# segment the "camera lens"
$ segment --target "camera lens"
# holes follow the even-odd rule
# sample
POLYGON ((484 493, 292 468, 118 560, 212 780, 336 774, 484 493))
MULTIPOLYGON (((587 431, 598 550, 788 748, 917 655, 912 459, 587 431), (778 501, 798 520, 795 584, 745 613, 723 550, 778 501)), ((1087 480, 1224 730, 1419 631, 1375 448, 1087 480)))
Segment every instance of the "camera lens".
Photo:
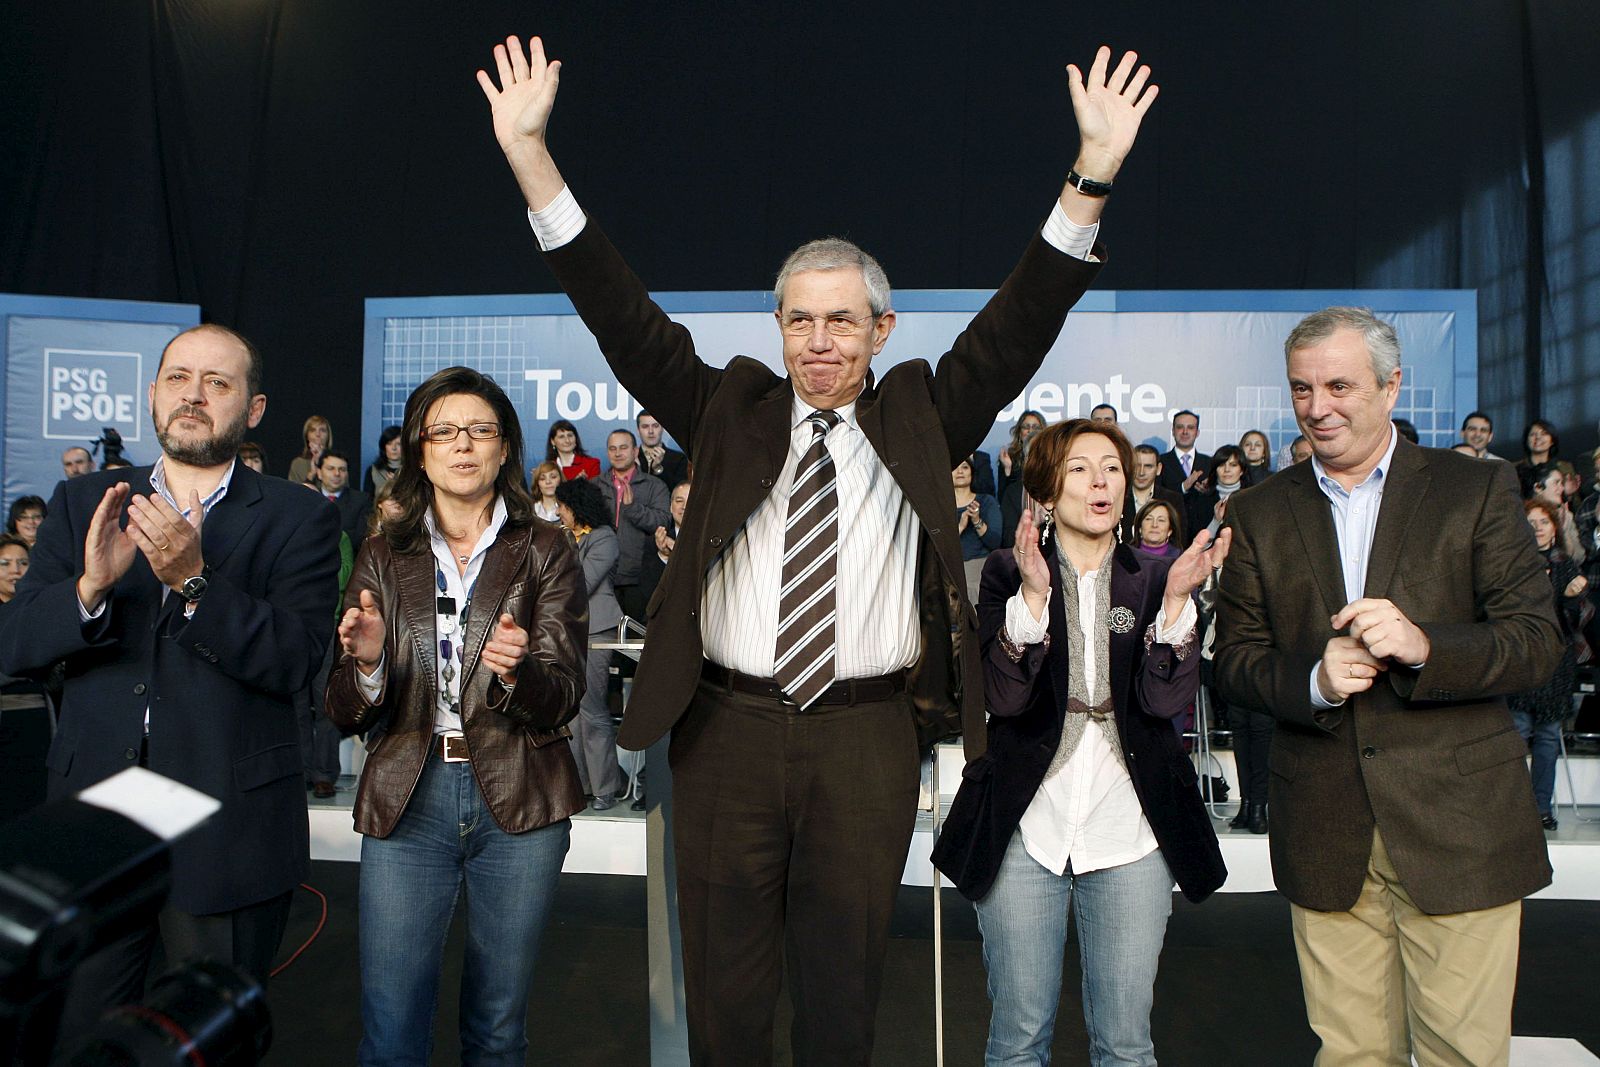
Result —
POLYGON ((144 1003, 116 1008, 105 1015, 89 1042, 69 1060, 73 1067, 163 1067, 202 1062, 217 1067, 254 1067, 271 1045, 271 1022, 263 990, 254 980, 235 968, 215 961, 199 961, 179 968, 157 979, 144 1003))

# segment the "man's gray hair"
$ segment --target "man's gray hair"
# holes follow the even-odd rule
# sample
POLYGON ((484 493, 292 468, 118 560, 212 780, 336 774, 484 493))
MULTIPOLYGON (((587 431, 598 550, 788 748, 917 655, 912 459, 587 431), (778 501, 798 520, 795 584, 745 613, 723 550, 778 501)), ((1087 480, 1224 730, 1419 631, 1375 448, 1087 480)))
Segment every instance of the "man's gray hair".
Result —
POLYGON ((1393 326, 1377 317, 1370 309, 1362 307, 1334 306, 1307 315, 1290 332, 1285 342, 1286 361, 1297 350, 1306 348, 1326 340, 1340 329, 1351 329, 1360 333, 1368 350, 1372 370, 1378 385, 1383 386, 1400 366, 1401 360, 1400 344, 1393 326))
POLYGON ((808 271, 859 270, 867 290, 871 314, 875 319, 890 309, 891 289, 885 273, 875 258, 850 241, 840 238, 830 237, 807 242, 789 255, 778 272, 774 288, 775 306, 782 312, 786 283, 793 274, 808 271))

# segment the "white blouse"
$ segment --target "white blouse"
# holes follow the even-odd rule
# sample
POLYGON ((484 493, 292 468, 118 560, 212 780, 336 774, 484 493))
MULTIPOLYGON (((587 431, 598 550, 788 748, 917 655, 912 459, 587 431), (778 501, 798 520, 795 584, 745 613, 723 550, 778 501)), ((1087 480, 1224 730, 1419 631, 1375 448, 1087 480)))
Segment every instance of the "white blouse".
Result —
MULTIPOLYGON (((1070 867, 1075 875, 1115 867, 1140 859, 1159 848, 1126 768, 1115 752, 1105 730, 1091 722, 1064 768, 1041 784, 1018 826, 1028 854, 1058 877, 1070 867)), ((1096 571, 1087 572, 1078 578, 1079 626, 1083 634, 1086 687, 1091 703, 1098 703, 1102 695, 1095 690, 1098 671, 1093 635, 1097 626, 1106 625, 1097 618, 1096 571)), ((1020 646, 1042 642, 1048 627, 1048 596, 1042 617, 1035 619, 1019 591, 1007 604, 1006 627, 1009 637, 1020 646)), ((1155 624, 1159 643, 1176 644, 1185 639, 1196 625, 1197 615, 1192 599, 1186 599, 1183 611, 1172 626, 1167 626, 1164 608, 1158 613, 1155 624)))

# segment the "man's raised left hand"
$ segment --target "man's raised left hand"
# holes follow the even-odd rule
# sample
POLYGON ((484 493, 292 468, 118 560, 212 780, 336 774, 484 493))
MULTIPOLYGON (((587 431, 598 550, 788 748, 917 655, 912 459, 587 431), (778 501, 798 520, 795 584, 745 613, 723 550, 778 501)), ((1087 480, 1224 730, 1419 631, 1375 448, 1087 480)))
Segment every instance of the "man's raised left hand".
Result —
POLYGON ((185 581, 201 574, 204 566, 201 549, 201 530, 204 510, 197 492, 191 491, 188 520, 158 494, 129 496, 127 533, 149 562, 152 571, 162 584, 179 592, 185 581))

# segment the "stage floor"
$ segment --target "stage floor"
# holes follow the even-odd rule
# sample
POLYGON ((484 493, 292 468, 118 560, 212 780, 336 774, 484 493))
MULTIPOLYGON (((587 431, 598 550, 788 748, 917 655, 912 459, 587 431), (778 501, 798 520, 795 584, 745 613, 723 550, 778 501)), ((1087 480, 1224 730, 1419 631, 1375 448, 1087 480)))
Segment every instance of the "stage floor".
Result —
MULTIPOLYGON (((1176 895, 1154 1001, 1153 1033, 1161 1062, 1196 1067, 1282 1067, 1311 1063, 1316 1044, 1305 1023, 1286 902, 1274 893, 1231 893, 1194 906, 1176 895)), ((567 1067, 631 1067, 648 1063, 645 880, 635 877, 564 874, 529 1008, 529 1063, 567 1067)), ((1516 1067, 1561 1067, 1600 1063, 1600 998, 1594 982, 1594 960, 1600 957, 1600 902, 1534 899, 1527 902, 1514 1022, 1516 1067)), ((329 1065, 352 1063, 360 1036, 356 920, 358 863, 314 862, 310 882, 328 897, 328 921, 319 938, 275 980, 270 991, 276 1037, 267 1063, 329 1065)), ((905 886, 897 906, 878 1029, 878 1067, 926 1067, 934 1062, 932 903, 928 889, 905 886)), ((980 1063, 989 1014, 977 930, 970 905, 948 888, 943 892, 945 1061, 953 1066, 980 1063)), ((456 1029, 462 931, 455 928, 440 993, 434 1065, 459 1063, 456 1029)), ((1054 1047, 1056 1063, 1086 1062, 1075 949, 1071 946, 1054 1047)), ((310 934, 321 911, 317 897, 298 892, 283 953, 285 957, 310 934)), ((786 1032, 787 1001, 780 1003, 779 1036, 786 1032)), ((776 1063, 791 1062, 781 1050, 776 1063)))

